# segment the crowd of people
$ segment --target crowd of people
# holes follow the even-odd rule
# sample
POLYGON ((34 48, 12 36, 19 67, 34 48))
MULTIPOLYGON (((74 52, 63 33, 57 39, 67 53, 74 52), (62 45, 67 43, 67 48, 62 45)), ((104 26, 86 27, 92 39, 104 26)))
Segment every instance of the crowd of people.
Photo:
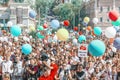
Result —
MULTIPOLYGON (((120 51, 118 50, 113 50, 113 47, 111 43, 109 43, 109 40, 103 37, 99 38, 102 40, 103 40, 106 45, 107 48, 106 51, 103 56, 99 57, 95 57, 89 54, 89 51, 87 57, 79 57, 78 54, 78 44, 74 45, 72 41, 74 39, 70 38, 74 36, 75 38, 79 37, 74 34, 70 32, 71 36, 68 41, 59 41, 59 40, 55 42, 53 38, 56 35, 54 34, 50 35, 47 37, 54 41, 45 41, 46 38, 41 40, 39 39, 35 39, 30 36, 29 35, 24 33, 20 36, 18 37, 18 41, 17 39, 12 37, 11 34, 7 33, 4 33, 3 36, 0 37, 0 80, 120 80, 120 51), (27 55, 24 55, 21 51, 21 45, 27 43, 31 45, 32 46, 32 50, 31 54, 27 55), (24 40, 22 36, 26 36, 28 40, 24 40)), ((88 43, 94 39, 95 38, 92 38, 88 37, 86 42, 82 42, 81 44, 90 44, 88 43)))

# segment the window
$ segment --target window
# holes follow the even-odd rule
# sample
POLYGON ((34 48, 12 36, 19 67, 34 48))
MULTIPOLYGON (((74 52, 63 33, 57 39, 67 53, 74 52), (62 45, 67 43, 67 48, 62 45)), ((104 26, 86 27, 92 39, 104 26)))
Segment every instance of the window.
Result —
POLYGON ((101 6, 100 8, 100 12, 102 12, 103 11, 103 7, 101 6))
POLYGON ((13 0, 16 2, 20 2, 20 3, 25 1, 23 0, 13 0))
POLYGON ((120 6, 119 8, 119 13, 120 11, 120 6))
POLYGON ((110 9, 110 7, 109 5, 107 10, 108 10, 109 13, 110 9))
POLYGON ((23 9, 23 16, 28 17, 28 9, 23 9))
POLYGON ((107 23, 108 22, 111 20, 107 19, 107 23))
POLYGON ((103 22, 103 18, 101 16, 100 18, 100 22, 103 22))
POLYGON ((17 22, 17 24, 22 24, 23 20, 22 16, 23 18, 23 9, 21 8, 17 8, 16 10, 17 14, 16 12, 17 22))
POLYGON ((15 9, 11 9, 11 15, 16 15, 16 13, 15 9))

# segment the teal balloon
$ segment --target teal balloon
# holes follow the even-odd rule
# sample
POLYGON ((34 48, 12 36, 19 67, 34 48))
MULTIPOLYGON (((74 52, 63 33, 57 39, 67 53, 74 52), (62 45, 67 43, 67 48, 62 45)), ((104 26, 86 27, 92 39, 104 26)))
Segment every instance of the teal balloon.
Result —
POLYGON ((101 28, 99 27, 94 27, 94 34, 98 36, 100 36, 102 32, 101 28))
POLYGON ((51 27, 55 29, 56 29, 61 26, 60 25, 60 24, 58 20, 52 20, 51 23, 51 27))
POLYGON ((41 30, 44 30, 43 26, 39 26, 38 25, 37 30, 43 31, 41 30))
POLYGON ((37 34, 36 34, 38 38, 43 39, 46 37, 42 35, 38 32, 37 34))
POLYGON ((120 26, 120 18, 118 18, 118 20, 114 22, 115 21, 112 21, 112 25, 115 26, 120 26))
POLYGON ((22 53, 26 55, 28 55, 32 52, 32 48, 30 44, 26 44, 22 45, 22 46, 21 50, 22 48, 22 53))
POLYGON ((21 28, 19 26, 15 25, 10 28, 10 32, 12 35, 16 37, 20 35, 21 33, 21 28))
POLYGON ((51 35, 52 34, 50 30, 48 30, 47 33, 49 35, 51 35))
POLYGON ((81 42, 86 41, 86 36, 82 35, 78 37, 78 38, 79 43, 83 43, 81 42))
POLYGON ((104 55, 106 48, 106 47, 103 41, 99 40, 94 40, 89 44, 88 49, 89 53, 93 56, 99 57, 100 56, 104 55))

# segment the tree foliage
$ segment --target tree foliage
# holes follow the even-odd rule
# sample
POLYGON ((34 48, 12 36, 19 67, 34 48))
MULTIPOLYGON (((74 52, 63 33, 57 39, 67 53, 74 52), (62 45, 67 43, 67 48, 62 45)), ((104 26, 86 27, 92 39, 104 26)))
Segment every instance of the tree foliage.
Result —
POLYGON ((37 13, 39 13, 39 8, 40 10, 41 17, 44 17, 46 14, 46 10, 48 12, 51 8, 54 1, 55 0, 36 0, 36 4, 35 2, 37 13))
POLYGON ((66 19, 71 20, 73 18, 74 14, 73 9, 73 5, 70 3, 66 3, 64 4, 60 4, 53 9, 54 13, 61 18, 59 19, 61 20, 65 20, 66 19))
POLYGON ((73 24, 71 26, 75 25, 74 24, 73 22, 75 17, 75 23, 76 25, 79 24, 79 17, 82 4, 83 1, 81 0, 71 0, 71 3, 69 3, 59 4, 59 5, 54 7, 53 11, 55 14, 56 15, 60 17, 60 20, 65 20, 66 19, 70 20, 71 24, 73 24))

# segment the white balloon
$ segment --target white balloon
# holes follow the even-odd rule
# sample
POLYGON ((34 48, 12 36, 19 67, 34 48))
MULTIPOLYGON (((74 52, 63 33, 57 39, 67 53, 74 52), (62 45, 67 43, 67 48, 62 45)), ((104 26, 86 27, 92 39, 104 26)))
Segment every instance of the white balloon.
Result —
POLYGON ((31 31, 29 29, 25 29, 25 32, 28 33, 31 31))
POLYGON ((77 39, 73 39, 73 44, 77 44, 78 40, 77 39))
POLYGON ((8 23, 7 21, 7 26, 10 27, 14 24, 10 21, 8 23))
POLYGON ((14 40, 17 41, 18 41, 18 37, 15 37, 14 40))
POLYGON ((32 39, 32 36, 30 36, 30 39, 32 39))
POLYGON ((96 24, 97 24, 99 20, 97 19, 99 18, 93 18, 93 23, 96 24))
POLYGON ((108 38, 114 38, 116 35, 116 29, 115 31, 114 27, 108 27, 105 31, 105 36, 108 38))

